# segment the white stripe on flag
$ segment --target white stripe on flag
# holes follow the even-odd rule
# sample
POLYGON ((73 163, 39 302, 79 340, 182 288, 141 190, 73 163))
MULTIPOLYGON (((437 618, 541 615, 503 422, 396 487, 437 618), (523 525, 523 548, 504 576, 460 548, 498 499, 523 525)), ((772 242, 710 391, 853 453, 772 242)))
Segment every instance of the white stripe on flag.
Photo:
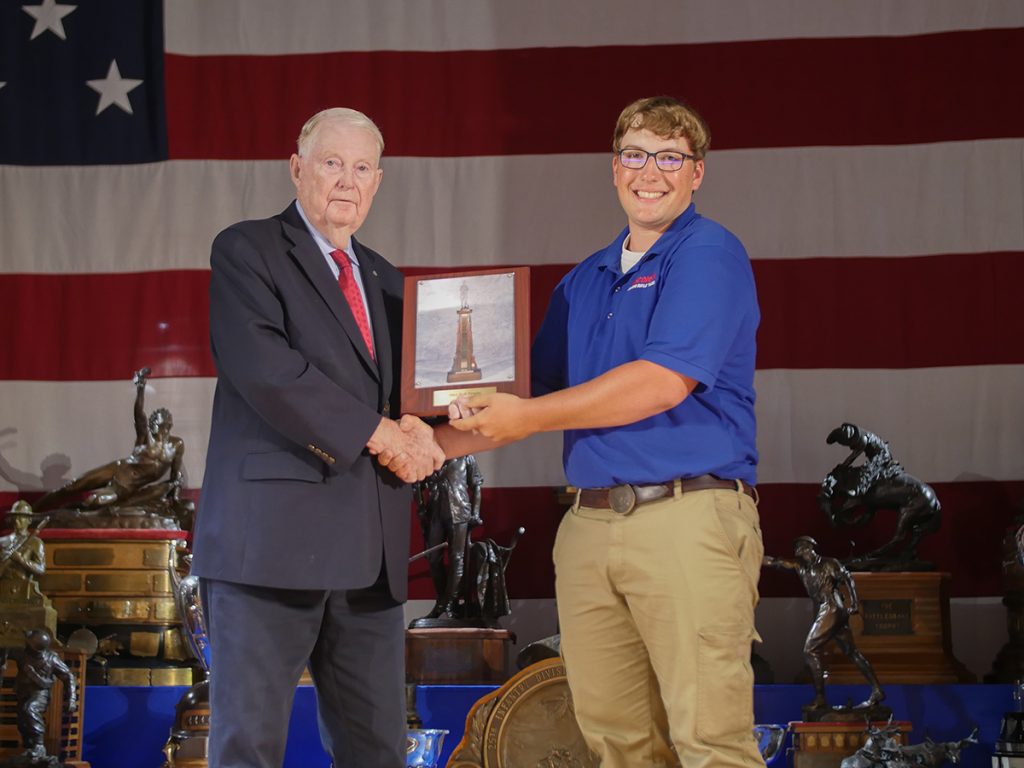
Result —
MULTIPOLYGON (((840 448, 824 444, 826 435, 845 420, 881 434, 909 472, 929 482, 1024 479, 1024 398, 1024 366, 973 366, 904 370, 770 370, 757 373, 760 467, 760 483, 817 483, 846 453, 840 448)), ((130 453, 134 439, 131 413, 134 391, 128 380, 111 382, 46 382, 0 381, 0 400, 5 406, 0 428, 0 491, 42 489, 44 476, 53 484, 130 453)), ((147 410, 162 406, 172 410, 175 433, 185 439, 187 486, 200 487, 203 476, 214 382, 211 378, 169 378, 152 380, 147 391, 147 410)), ((563 486, 560 433, 548 433, 479 457, 488 488, 563 486)))
POLYGON ((318 53, 328 51, 447 51, 572 46, 576 47, 674 44, 773 39, 919 35, 957 30, 1024 26, 1024 5, 1014 0, 863 0, 853 3, 822 3, 818 0, 722 0, 712 3, 701 0, 634 0, 627 4, 614 0, 584 0, 553 2, 546 0, 416 0, 347 0, 304 0, 296 5, 275 0, 165 0, 165 47, 168 52, 190 55, 318 53))
MULTIPOLYGON (((1024 250, 1024 139, 1008 139, 904 146, 732 150, 708 155, 706 180, 697 197, 698 210, 728 227, 741 238, 752 258, 891 256, 1024 250)), ((242 219, 267 217, 281 211, 294 197, 285 159, 278 161, 181 161, 133 166, 33 167, 4 166, 0 179, 0 222, 19 222, 0 228, 1 271, 11 273, 123 272, 207 268, 210 244, 218 231, 242 219)), ((610 180, 610 154, 447 158, 384 158, 385 180, 359 238, 400 266, 453 266, 574 263, 609 242, 625 223, 610 180)))

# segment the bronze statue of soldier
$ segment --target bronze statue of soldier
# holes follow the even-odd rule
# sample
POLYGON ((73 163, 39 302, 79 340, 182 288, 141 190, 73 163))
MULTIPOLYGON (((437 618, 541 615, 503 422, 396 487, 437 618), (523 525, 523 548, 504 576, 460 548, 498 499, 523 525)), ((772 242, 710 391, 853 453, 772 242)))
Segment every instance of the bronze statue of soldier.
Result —
POLYGON ((34 514, 31 506, 22 499, 14 503, 6 518, 13 528, 12 532, 0 538, 0 603, 10 601, 30 601, 34 598, 42 598, 37 579, 45 573, 45 551, 43 542, 36 534, 41 525, 34 531, 28 529, 34 514))
POLYGON ((804 655, 810 671, 815 692, 815 699, 805 710, 806 719, 817 719, 832 711, 826 703, 825 690, 826 672, 823 659, 823 652, 827 644, 834 640, 841 650, 857 667, 871 686, 871 692, 868 699, 855 707, 839 707, 838 710, 871 711, 872 720, 885 713, 876 711, 885 694, 867 658, 856 648, 849 624, 849 616, 858 612, 859 606, 854 582, 848 570, 837 559, 819 555, 817 541, 808 536, 801 536, 794 540, 795 558, 780 558, 765 556, 763 562, 765 566, 796 572, 815 606, 816 614, 805 641, 804 655))
POLYGON ((5 518, 13 530, 0 538, 0 646, 14 646, 23 642, 25 631, 42 626, 48 627, 51 632, 56 631, 57 615, 50 601, 40 590, 39 579, 46 572, 45 544, 36 533, 47 524, 48 519, 44 518, 32 529, 33 509, 27 502, 20 500, 15 502, 5 518))
POLYGON ((483 478, 476 461, 472 454, 446 461, 442 468, 414 486, 417 512, 422 528, 431 576, 437 595, 435 606, 425 617, 415 620, 411 626, 438 626, 467 619, 468 591, 466 572, 471 547, 470 530, 482 523, 480 512, 483 478))
MULTIPOLYGON (((136 513, 169 516, 179 516, 190 511, 191 503, 181 499, 179 494, 182 487, 184 446, 182 439, 171 434, 173 422, 170 412, 164 408, 157 408, 147 417, 144 407, 146 382, 151 369, 143 367, 132 376, 136 391, 134 407, 135 442, 131 455, 92 469, 41 497, 35 504, 36 511, 58 509, 66 505, 88 513, 101 513, 115 517, 129 509, 136 513), (75 500, 83 493, 87 494, 79 501, 75 500)), ((62 526, 70 521, 59 519, 62 526)))
POLYGON ((51 690, 57 678, 62 681, 67 694, 64 704, 64 711, 73 712, 77 710, 77 687, 74 675, 58 654, 50 649, 52 638, 51 631, 42 627, 25 632, 25 649, 12 651, 3 650, 2 667, 6 668, 8 654, 16 659, 18 668, 14 686, 17 705, 17 726, 24 749, 23 753, 1 763, 2 768, 58 768, 62 764, 58 758, 47 754, 44 742, 46 726, 45 716, 50 703, 51 690))

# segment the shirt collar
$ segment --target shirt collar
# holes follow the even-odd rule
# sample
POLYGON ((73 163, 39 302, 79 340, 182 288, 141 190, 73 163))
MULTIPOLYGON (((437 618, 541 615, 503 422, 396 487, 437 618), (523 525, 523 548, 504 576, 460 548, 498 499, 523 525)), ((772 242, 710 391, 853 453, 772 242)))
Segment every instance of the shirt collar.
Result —
MULTIPOLYGON (((330 257, 332 252, 338 249, 334 246, 321 234, 317 228, 312 225, 298 200, 296 200, 296 207, 301 218, 310 234, 325 257, 330 257)), ((348 248, 342 249, 354 267, 358 267, 358 262, 354 255, 350 240, 350 244, 348 248)))
MULTIPOLYGON (((697 216, 695 205, 692 201, 689 206, 676 218, 670 226, 647 251, 644 257, 637 263, 642 263, 663 250, 671 242, 676 239, 697 216)), ((628 225, 619 235, 605 250, 598 264, 598 269, 609 269, 618 274, 621 261, 622 247, 629 233, 628 225)))

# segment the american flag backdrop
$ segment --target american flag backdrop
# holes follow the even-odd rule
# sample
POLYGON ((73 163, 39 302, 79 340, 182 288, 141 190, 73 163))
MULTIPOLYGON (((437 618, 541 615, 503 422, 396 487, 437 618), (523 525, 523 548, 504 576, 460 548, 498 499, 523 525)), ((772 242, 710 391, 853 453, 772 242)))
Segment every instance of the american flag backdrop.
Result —
MULTIPOLYGON (((1024 6, 1019 0, 719 0, 517 0, 79 0, 1 0, 0 21, 0 496, 3 508, 131 451, 131 373, 145 364, 153 369, 146 407, 167 406, 185 443, 188 486, 196 493, 202 483, 214 374, 208 347, 207 296, 209 246, 215 233, 233 222, 280 212, 294 196, 285 163, 301 123, 318 109, 342 104, 363 110, 379 124, 387 141, 382 188, 359 237, 409 274, 506 265, 532 266, 532 325, 536 330, 552 287, 571 266, 611 240, 625 223, 611 185, 611 132, 619 110, 636 97, 669 93, 693 103, 711 125, 712 143, 697 208, 738 234, 753 259, 762 310, 757 375, 762 526, 768 552, 785 554, 798 533, 818 536, 827 554, 848 554, 851 532, 830 530, 814 499, 819 481, 846 453, 824 442, 829 430, 847 420, 882 435, 908 471, 933 485, 944 507, 942 530, 926 540, 922 553, 950 573, 960 637, 991 627, 974 669, 982 673, 1003 640, 999 544, 1024 496, 1024 6)), ((552 489, 562 484, 559 435, 545 435, 479 458, 485 477, 484 533, 504 543, 519 524, 527 528, 508 573, 523 641, 554 630, 550 547, 561 508, 552 489)), ((762 581, 764 622, 802 596, 796 578, 767 573, 762 581)), ((887 538, 895 519, 884 515, 855 537, 859 552, 887 538)), ((421 562, 410 578, 414 598, 433 596, 421 562)))

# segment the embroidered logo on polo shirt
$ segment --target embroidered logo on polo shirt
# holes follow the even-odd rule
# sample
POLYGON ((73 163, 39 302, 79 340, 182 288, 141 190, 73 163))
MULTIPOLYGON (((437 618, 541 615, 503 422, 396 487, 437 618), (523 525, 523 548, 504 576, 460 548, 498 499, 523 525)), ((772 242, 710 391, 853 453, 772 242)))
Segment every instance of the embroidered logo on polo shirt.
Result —
POLYGON ((653 287, 656 283, 656 274, 651 274, 649 275, 639 276, 634 279, 627 290, 628 291, 639 288, 648 288, 653 287))

